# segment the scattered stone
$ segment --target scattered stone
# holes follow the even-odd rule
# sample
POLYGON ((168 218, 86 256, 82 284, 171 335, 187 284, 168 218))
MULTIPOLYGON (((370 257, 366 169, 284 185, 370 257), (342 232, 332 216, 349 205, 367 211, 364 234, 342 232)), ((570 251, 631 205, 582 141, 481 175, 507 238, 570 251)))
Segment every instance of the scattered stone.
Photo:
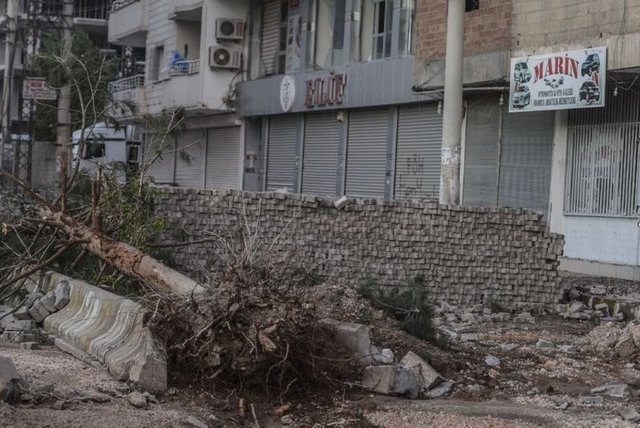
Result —
POLYGON ((410 350, 400 362, 403 366, 412 369, 418 381, 418 385, 423 389, 427 389, 428 390, 433 388, 444 381, 438 372, 425 361, 410 350))
POLYGON ((131 392, 131 389, 129 385, 125 384, 119 384, 121 385, 117 385, 115 388, 116 391, 122 394, 127 394, 131 392))
POLYGON ((208 428, 208 425, 204 422, 197 418, 193 416, 190 416, 186 418, 185 422, 190 426, 191 426, 198 428, 208 428))
POLYGON ((453 387, 454 383, 451 381, 445 381, 436 387, 428 391, 426 394, 427 397, 433 399, 442 397, 446 395, 450 392, 453 387))
POLYGON ((535 322, 535 318, 528 312, 521 312, 514 318, 514 322, 523 323, 529 323, 534 324, 535 322))
POLYGON ((23 349, 28 350, 38 350, 40 349, 40 345, 36 342, 24 342, 19 346, 23 349))
POLYGON ((624 383, 618 383, 616 384, 609 384, 596 387, 590 390, 591 394, 600 394, 616 398, 624 398, 632 394, 628 385, 624 383))
POLYGON ((459 338, 461 342, 475 342, 479 340, 479 334, 477 333, 464 333, 460 334, 459 338))
POLYGON ((488 355, 485 359, 485 363, 489 366, 491 367, 495 367, 499 365, 500 364, 500 360, 499 358, 492 355, 488 355))
POLYGON ((488 374, 492 379, 496 379, 496 378, 500 377, 500 373, 497 370, 493 369, 489 369, 488 374))
POLYGON ((127 395, 128 400, 134 407, 139 408, 147 408, 148 405, 146 397, 142 394, 136 391, 134 391, 127 395))
POLYGON ((48 395, 53 394, 54 390, 54 385, 52 384, 40 384, 42 385, 31 386, 29 389, 32 394, 39 395, 48 395))
POLYGON ((635 407, 623 407, 620 411, 619 413, 623 420, 627 421, 628 422, 639 422, 640 420, 640 412, 639 414, 635 407))
POLYGON ((527 395, 531 396, 540 394, 540 391, 538 387, 535 387, 528 391, 527 390, 527 395))
POLYGON ((54 295, 54 306, 55 310, 60 310, 66 306, 70 302, 69 296, 70 290, 70 286, 68 282, 63 280, 59 282, 55 289, 53 293, 54 295))
POLYGON ((31 316, 28 311, 28 307, 24 305, 18 308, 13 314, 14 317, 19 320, 31 320, 31 316))
POLYGON ((603 317, 608 317, 610 316, 609 305, 605 303, 599 303, 601 304, 596 304, 594 307, 594 309, 601 312, 603 317))
POLYGON ((572 314, 588 309, 586 305, 581 302, 573 302, 568 306, 567 311, 568 313, 572 314))
POLYGON ((517 348, 518 346, 515 344, 511 344, 511 343, 509 344, 501 344, 500 347, 503 351, 509 352, 517 348))
POLYGON ((556 345, 552 342, 547 340, 541 339, 540 338, 536 344, 536 347, 541 348, 554 348, 555 346, 556 345))
POLYGON ((446 313, 446 318, 445 318, 447 322, 451 323, 456 322, 458 321, 458 317, 456 314, 452 313, 448 313, 447 315, 446 313))
POLYGON ((473 313, 464 313, 462 314, 461 314, 460 318, 462 322, 473 323, 475 324, 478 321, 476 317, 473 313))
POLYGON ((142 395, 146 398, 147 402, 157 404, 158 402, 157 398, 152 394, 148 392, 144 392, 142 395))
POLYGON ((292 416, 290 415, 285 415, 281 417, 281 423, 284 425, 293 425, 294 421, 292 416))
POLYGON ((478 395, 482 393, 484 391, 484 387, 481 385, 476 383, 467 387, 467 391, 472 394, 474 395, 478 395))
POLYGON ((380 353, 374 354, 374 358, 378 363, 387 364, 391 364, 394 362, 395 356, 392 350, 387 348, 384 348, 380 353))
POLYGON ((570 345, 561 345, 559 348, 560 351, 564 353, 574 353, 576 352, 576 348, 574 346, 570 345))
POLYGON ((52 409, 57 410, 63 410, 66 406, 67 402, 64 400, 58 400, 53 404, 52 409))
POLYGON ((18 399, 21 391, 21 378, 13 362, 10 358, 0 357, 0 402, 10 402, 18 399))
POLYGON ((169 388, 167 392, 169 396, 175 396, 177 393, 177 389, 174 387, 170 387, 172 388, 169 388))
POLYGON ((557 408, 558 409, 563 411, 568 409, 571 405, 571 402, 569 401, 564 401, 558 405, 557 408))
POLYGON ((598 405, 602 405, 604 402, 604 398, 601 396, 587 396, 582 398, 583 403, 588 404, 598 405))
POLYGON ((370 366, 366 367, 363 374, 362 385, 363 388, 382 394, 389 395, 408 395, 412 397, 417 397, 419 392, 418 381, 414 373, 413 369, 400 365, 394 366, 370 366))

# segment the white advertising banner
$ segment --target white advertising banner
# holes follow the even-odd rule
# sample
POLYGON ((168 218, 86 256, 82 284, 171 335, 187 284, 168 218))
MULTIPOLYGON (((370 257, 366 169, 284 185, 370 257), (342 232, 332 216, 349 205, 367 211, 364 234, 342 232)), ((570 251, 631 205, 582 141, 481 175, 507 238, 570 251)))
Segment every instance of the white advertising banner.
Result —
POLYGON ((509 112, 519 112, 600 107, 605 106, 606 64, 606 47, 598 47, 543 55, 515 58, 511 59, 509 112))

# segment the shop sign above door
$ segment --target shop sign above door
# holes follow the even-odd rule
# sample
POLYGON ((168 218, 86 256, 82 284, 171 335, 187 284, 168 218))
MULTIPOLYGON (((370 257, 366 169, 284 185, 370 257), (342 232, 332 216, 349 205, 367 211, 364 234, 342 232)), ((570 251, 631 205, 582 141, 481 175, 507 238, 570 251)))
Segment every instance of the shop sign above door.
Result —
POLYGON ((306 80, 305 85, 305 106, 309 108, 312 107, 338 104, 342 104, 347 80, 346 74, 337 74, 332 70, 327 77, 320 77, 313 79, 306 80))
POLYGON ((519 112, 600 107, 605 106, 606 64, 606 47, 599 47, 527 57, 512 58, 510 70, 510 87, 509 112, 519 112))

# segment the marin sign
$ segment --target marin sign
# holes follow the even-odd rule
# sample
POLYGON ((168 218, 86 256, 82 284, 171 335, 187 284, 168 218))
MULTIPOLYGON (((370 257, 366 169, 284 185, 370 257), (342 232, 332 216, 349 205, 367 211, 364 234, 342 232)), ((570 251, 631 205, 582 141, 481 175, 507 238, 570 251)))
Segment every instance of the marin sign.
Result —
POLYGON ((510 91, 509 112, 517 112, 569 109, 591 107, 603 107, 605 103, 606 61, 606 47, 601 47, 543 55, 511 59, 510 78, 510 91))

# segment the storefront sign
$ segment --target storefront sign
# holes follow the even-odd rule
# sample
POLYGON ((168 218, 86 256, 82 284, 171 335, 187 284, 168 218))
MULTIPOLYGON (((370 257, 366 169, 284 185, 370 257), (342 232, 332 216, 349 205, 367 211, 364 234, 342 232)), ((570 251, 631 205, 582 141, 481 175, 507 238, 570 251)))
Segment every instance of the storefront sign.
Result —
POLYGON ((295 98, 295 83, 294 79, 290 76, 284 76, 281 82, 280 91, 280 104, 283 111, 286 112, 290 111, 293 105, 295 98))
POLYGON ((517 112, 569 109, 591 107, 603 107, 605 103, 606 63, 606 47, 599 47, 544 55, 516 58, 511 59, 510 77, 511 75, 509 112, 517 112))
POLYGON ((347 78, 346 74, 337 74, 332 70, 327 77, 307 80, 305 83, 305 107, 312 107, 339 104, 343 102, 347 78))
POLYGON ((25 78, 23 85, 23 99, 28 100, 57 100, 57 90, 50 88, 48 84, 44 78, 25 78))

